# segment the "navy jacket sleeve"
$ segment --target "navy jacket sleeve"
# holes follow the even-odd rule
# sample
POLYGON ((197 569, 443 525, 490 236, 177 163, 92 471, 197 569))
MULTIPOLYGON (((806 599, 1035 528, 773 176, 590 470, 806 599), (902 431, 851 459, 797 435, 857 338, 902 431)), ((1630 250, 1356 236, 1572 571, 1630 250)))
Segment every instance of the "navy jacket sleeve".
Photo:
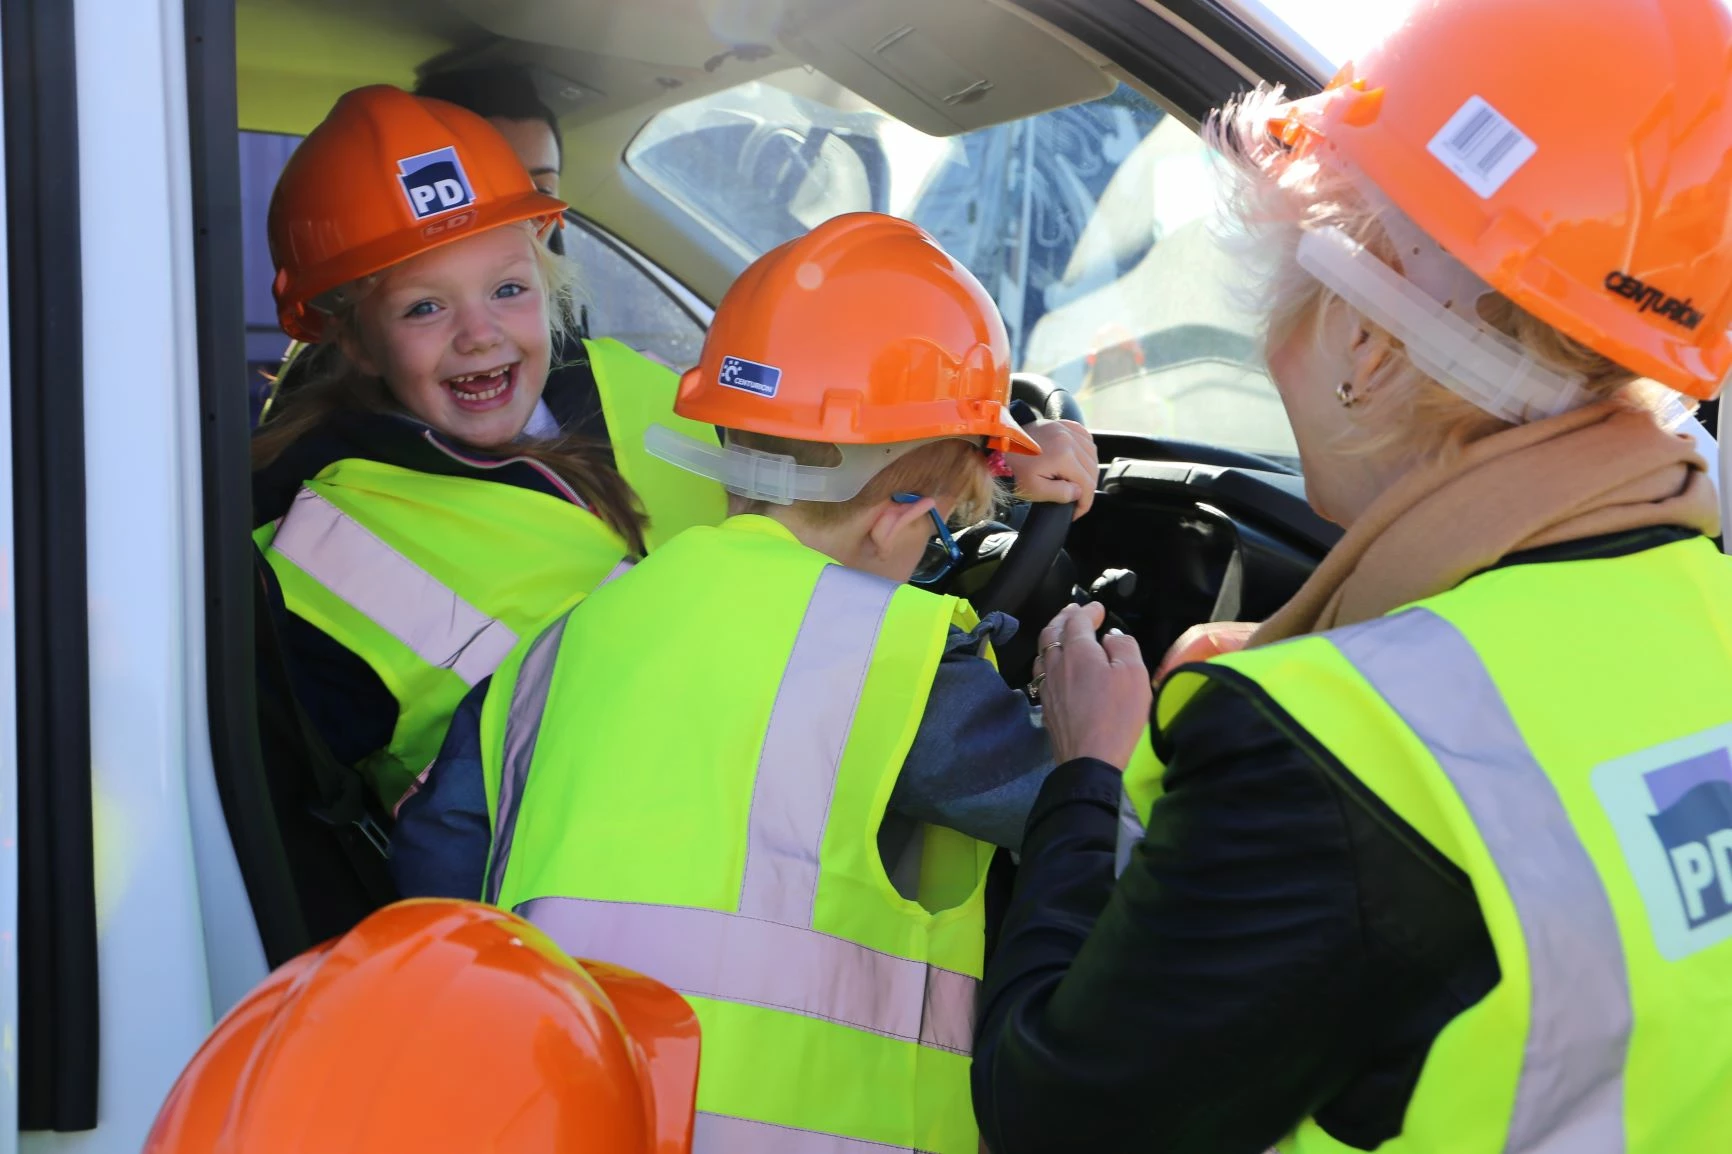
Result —
MULTIPOLYGON (((368 664, 314 625, 287 608, 278 576, 255 548, 255 569, 261 580, 264 603, 273 623, 285 676, 309 723, 335 759, 348 766, 389 744, 397 722, 398 710, 395 698, 368 664)), ((261 673, 260 692, 272 692, 261 673)))
POLYGON ((400 712, 395 698, 367 662, 305 619, 284 608, 278 621, 286 662, 297 698, 311 723, 334 756, 345 765, 353 765, 390 744, 400 712))
POLYGON ((445 740, 423 783, 400 806, 392 838, 390 865, 393 878, 402 897, 481 898, 491 838, 481 755, 480 716, 490 679, 484 679, 474 686, 458 707, 445 740))
POLYGON ((1050 741, 1035 721, 1027 697, 1008 686, 980 649, 988 639, 1002 643, 1016 632, 1016 621, 1004 614, 994 613, 968 633, 953 625, 922 717, 890 799, 881 848, 894 861, 893 845, 903 839, 912 822, 926 822, 955 830, 982 841, 1013 850, 1019 846, 1030 809, 1052 764, 1050 741))
POLYGON ((1212 686, 1190 704, 1175 725, 1166 786, 1145 838, 1116 887, 1112 875, 1119 780, 1114 768, 1086 760, 1063 765, 1048 779, 1030 819, 1014 896, 986 975, 973 1072, 975 1099, 984 1139, 995 1154, 1074 1150, 1158 1150, 1166 1154, 1260 1154, 1339 1089, 1349 1074, 1370 992, 1350 844, 1337 798, 1298 746, 1228 692, 1212 686))

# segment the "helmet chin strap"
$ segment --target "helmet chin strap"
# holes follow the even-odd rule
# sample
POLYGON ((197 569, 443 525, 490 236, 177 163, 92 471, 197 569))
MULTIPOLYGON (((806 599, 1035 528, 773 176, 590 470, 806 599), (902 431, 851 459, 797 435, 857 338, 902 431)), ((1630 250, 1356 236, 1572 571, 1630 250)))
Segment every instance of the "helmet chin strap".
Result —
POLYGON ((370 274, 338 286, 309 299, 308 305, 328 317, 335 317, 345 308, 357 303, 380 281, 380 274, 370 274))
MULTIPOLYGON (((1478 313, 1479 300, 1496 290, 1424 232, 1368 180, 1355 181, 1398 255, 1399 271, 1335 228, 1308 230, 1299 244, 1298 263, 1366 316, 1402 340, 1412 361, 1431 378, 1497 418, 1515 425, 1558 415, 1593 401, 1582 376, 1539 363, 1520 343, 1488 325, 1478 313)), ((1693 415, 1682 396, 1667 389, 1667 403, 1656 415, 1663 428, 1682 429, 1693 415)))
POLYGON ((1558 415, 1590 402, 1582 375, 1560 371, 1537 361, 1517 342, 1486 324, 1478 315, 1477 302, 1492 290, 1484 281, 1445 252, 1395 209, 1387 207, 1379 217, 1401 257, 1405 276, 1337 228, 1308 229, 1301 238, 1296 256, 1301 267, 1370 319, 1401 340, 1414 364, 1435 381, 1502 421, 1517 424, 1558 415))
POLYGON ((840 503, 854 498, 872 478, 899 458, 925 445, 953 438, 943 437, 879 444, 839 444, 842 462, 835 466, 799 465, 792 456, 767 452, 731 443, 718 446, 705 444, 660 425, 651 425, 644 433, 645 449, 653 456, 693 473, 720 482, 728 492, 749 499, 785 505, 798 501, 840 503))

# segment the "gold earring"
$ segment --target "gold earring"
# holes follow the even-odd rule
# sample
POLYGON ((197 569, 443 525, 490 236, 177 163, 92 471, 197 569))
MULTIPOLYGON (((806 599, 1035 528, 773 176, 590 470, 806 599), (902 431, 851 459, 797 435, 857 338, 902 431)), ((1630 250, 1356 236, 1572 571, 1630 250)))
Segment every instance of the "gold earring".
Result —
POLYGON ((1351 408, 1355 406, 1358 400, 1354 393, 1352 383, 1344 380, 1336 388, 1335 395, 1343 407, 1351 408))

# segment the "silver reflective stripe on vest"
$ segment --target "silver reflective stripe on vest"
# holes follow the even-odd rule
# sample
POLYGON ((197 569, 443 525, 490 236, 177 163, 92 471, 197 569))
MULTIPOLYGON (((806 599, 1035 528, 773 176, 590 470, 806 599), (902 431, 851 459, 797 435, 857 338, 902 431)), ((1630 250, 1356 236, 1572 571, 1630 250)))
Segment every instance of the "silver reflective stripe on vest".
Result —
POLYGON ((635 566, 636 561, 628 556, 616 564, 602 579, 595 588, 598 590, 623 576, 635 566))
POLYGON ((908 1148, 715 1114, 699 1112, 694 1119, 692 1154, 887 1154, 892 1151, 904 1151, 908 1148))
MULTIPOLYGON (((571 955, 605 960, 653 976, 683 993, 793 1013, 962 1054, 971 1052, 976 978, 881 952, 812 928, 823 841, 836 778, 885 614, 898 585, 838 566, 827 566, 817 581, 783 675, 762 746, 746 833, 747 843, 739 912, 546 896, 516 906, 571 955)), ((518 676, 508 717, 488 900, 498 901, 519 800, 523 796, 551 683, 556 642, 539 663, 531 652, 518 676)))
POLYGON ((739 911, 742 916, 770 919, 792 925, 809 925, 816 898, 821 848, 835 782, 884 616, 897 586, 881 578, 833 564, 823 570, 809 602, 775 700, 760 755, 750 816, 739 911))
POLYGON ((496 904, 509 858, 522 795, 538 739, 541 714, 569 615, 564 613, 532 643, 521 664, 509 705, 504 737, 503 768, 496 807, 497 817, 484 896, 486 902, 496 904))
POLYGON ((710 909, 552 897, 522 902, 515 911, 536 924, 570 955, 606 961, 653 977, 687 995, 745 1004, 826 1020, 894 1038, 966 1054, 970 1050, 975 979, 881 952, 820 931, 710 909))
POLYGON ((491 674, 518 641, 514 631, 473 607, 448 587, 311 488, 301 488, 269 546, 347 604, 379 626, 430 665, 451 670, 470 687, 491 674))
POLYGON ((1529 1030, 1505 1150, 1510 1154, 1618 1154, 1625 1149, 1624 1072, 1632 1026, 1632 1008, 1621 937, 1599 872, 1576 833, 1555 787, 1526 744, 1491 676, 1466 637, 1441 615, 1415 608, 1395 616, 1331 632, 1327 636, 1438 760, 1464 803, 1511 897, 1521 926, 1530 972, 1529 1030))

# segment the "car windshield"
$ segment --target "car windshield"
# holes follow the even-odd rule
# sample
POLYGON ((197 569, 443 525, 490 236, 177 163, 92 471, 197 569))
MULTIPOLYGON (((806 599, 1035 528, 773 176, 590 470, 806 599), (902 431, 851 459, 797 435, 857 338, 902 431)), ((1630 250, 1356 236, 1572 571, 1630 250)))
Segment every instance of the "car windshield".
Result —
POLYGON ((951 137, 927 136, 808 69, 795 68, 675 107, 653 117, 626 152, 630 168, 747 260, 840 213, 874 209, 920 223, 982 280, 1005 316, 1016 370, 1047 375, 1077 395, 1094 428, 1208 442, 1293 462, 1297 451, 1284 413, 1263 368, 1259 337, 1213 223, 1217 194, 1213 164, 1196 134, 1129 86, 1093 102, 951 137))

